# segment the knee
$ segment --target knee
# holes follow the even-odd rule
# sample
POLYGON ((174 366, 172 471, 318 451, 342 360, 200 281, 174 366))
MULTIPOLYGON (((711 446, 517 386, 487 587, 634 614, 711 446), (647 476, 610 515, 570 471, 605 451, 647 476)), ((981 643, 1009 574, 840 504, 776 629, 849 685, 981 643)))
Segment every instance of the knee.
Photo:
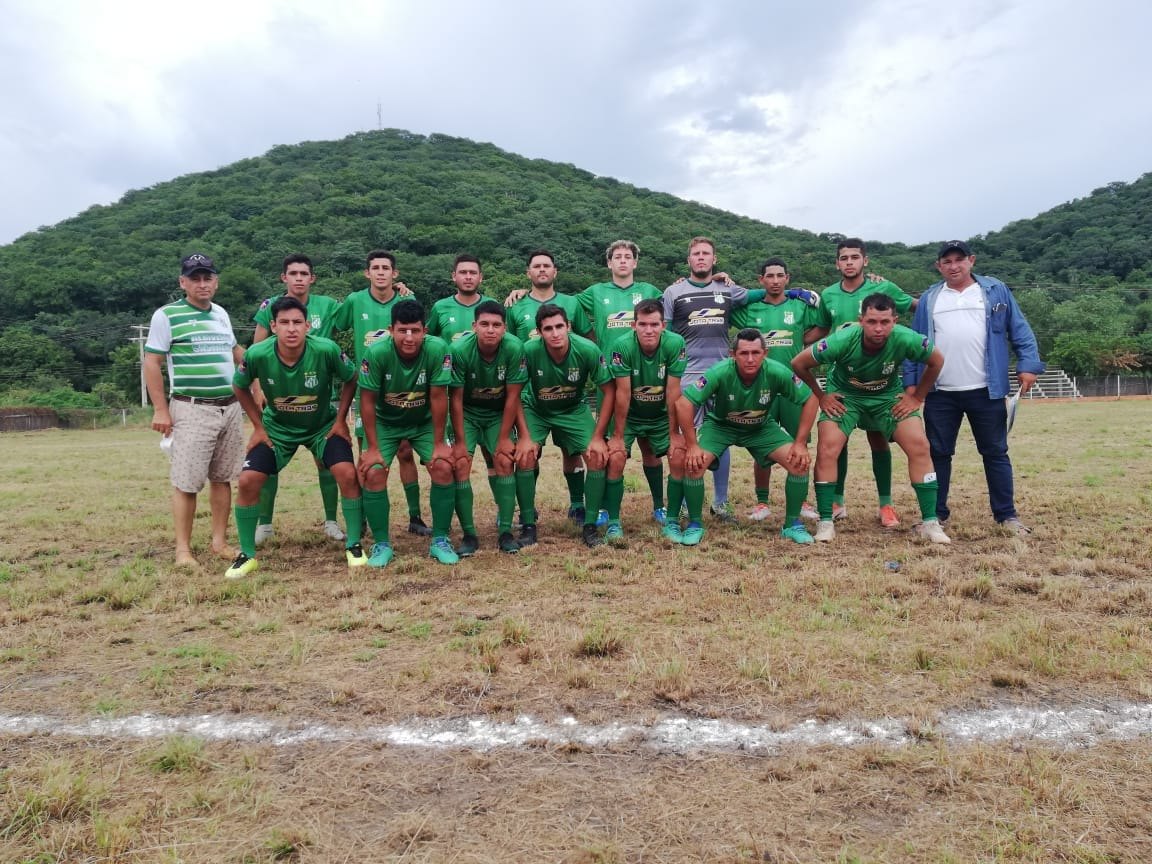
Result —
MULTIPOLYGON (((241 474, 237 484, 238 495, 245 499, 253 498, 258 496, 266 481, 269 475, 256 471, 244 471, 241 474)), ((214 487, 220 484, 213 483, 214 487)), ((228 484, 221 484, 227 487, 228 484)))
POLYGON ((428 467, 429 475, 432 482, 438 485, 446 485, 454 482, 454 474, 452 464, 442 459, 435 459, 428 467))
POLYGON ((627 459, 625 453, 612 453, 609 458, 607 470, 609 475, 612 479, 617 479, 623 475, 627 459))
POLYGON ((382 467, 374 467, 368 471, 363 484, 365 490, 375 492, 379 492, 385 490, 387 486, 388 474, 388 469, 382 467))

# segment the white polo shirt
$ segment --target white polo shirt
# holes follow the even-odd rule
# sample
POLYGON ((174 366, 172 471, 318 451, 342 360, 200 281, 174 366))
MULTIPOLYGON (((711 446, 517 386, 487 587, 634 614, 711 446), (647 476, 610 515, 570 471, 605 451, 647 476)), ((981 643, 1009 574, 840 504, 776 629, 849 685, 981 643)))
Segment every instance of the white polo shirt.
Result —
POLYGON ((974 281, 963 289, 957 291, 944 284, 933 307, 934 344, 944 354, 945 362, 936 385, 939 390, 958 391, 977 389, 987 386, 986 358, 986 320, 984 294, 978 283, 974 281))

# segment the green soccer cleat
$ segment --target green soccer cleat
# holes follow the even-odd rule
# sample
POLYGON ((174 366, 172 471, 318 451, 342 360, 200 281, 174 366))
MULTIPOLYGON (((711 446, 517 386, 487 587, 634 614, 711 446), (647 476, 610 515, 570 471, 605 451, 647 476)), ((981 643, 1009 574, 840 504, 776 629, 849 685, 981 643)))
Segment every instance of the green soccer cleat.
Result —
POLYGON ((354 568, 366 566, 369 562, 360 543, 356 543, 350 547, 346 548, 346 560, 348 568, 354 568))
POLYGON ((224 575, 226 579, 237 579, 246 577, 256 572, 259 568, 259 564, 256 558, 247 556, 244 552, 240 552, 226 571, 224 575))
POLYGON ((429 555, 440 563, 448 565, 453 565, 459 563, 460 558, 446 537, 437 537, 432 542, 429 549, 429 555))
POLYGON ((604 536, 604 540, 611 545, 622 545, 625 541, 625 536, 622 527, 618 521, 614 521, 608 523, 604 536))
POLYGON ((664 524, 661 534, 664 538, 675 544, 682 544, 682 530, 679 522, 669 521, 664 524))
POLYGON ((392 546, 387 542, 377 542, 371 548, 367 563, 369 567, 380 568, 386 567, 394 557, 394 551, 392 546))
POLYGON ((783 528, 780 533, 782 537, 791 540, 795 543, 802 545, 810 545, 815 543, 814 539, 801 522, 798 520, 793 524, 783 528))
POLYGON ((706 531, 699 522, 692 521, 683 529, 680 541, 682 545, 691 546, 695 546, 700 543, 706 531))

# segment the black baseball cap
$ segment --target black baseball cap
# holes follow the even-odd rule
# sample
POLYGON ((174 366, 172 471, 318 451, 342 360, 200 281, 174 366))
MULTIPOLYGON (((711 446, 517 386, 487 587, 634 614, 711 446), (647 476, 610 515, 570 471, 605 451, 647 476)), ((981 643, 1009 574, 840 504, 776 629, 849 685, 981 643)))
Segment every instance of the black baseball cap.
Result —
POLYGON ((965 257, 971 257, 973 254, 970 247, 966 242, 958 240, 954 240, 943 243, 938 252, 937 261, 952 252, 959 252, 965 257))
POLYGON ((187 277, 198 271, 206 271, 212 274, 218 273, 213 260, 211 258, 200 253, 194 253, 181 260, 181 277, 187 277))

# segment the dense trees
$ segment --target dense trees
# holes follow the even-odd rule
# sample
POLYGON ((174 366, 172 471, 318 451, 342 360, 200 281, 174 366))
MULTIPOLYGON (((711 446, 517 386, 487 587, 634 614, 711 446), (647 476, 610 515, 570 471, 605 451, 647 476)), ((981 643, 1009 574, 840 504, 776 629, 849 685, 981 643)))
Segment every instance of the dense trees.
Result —
MULTIPOLYGON (((834 280, 833 249, 837 237, 774 226, 601 177, 568 165, 525 159, 488 145, 442 135, 420 136, 398 129, 352 135, 340 141, 278 146, 262 156, 128 193, 113 206, 99 206, 0 248, 0 348, 7 360, 0 390, 29 385, 45 376, 88 390, 103 381, 118 390, 136 385, 125 369, 132 356, 121 348, 154 308, 177 294, 176 261, 194 249, 211 253, 222 267, 220 301, 243 326, 261 299, 276 291, 282 255, 305 250, 316 263, 319 290, 339 297, 363 286, 363 254, 376 246, 396 251, 402 278, 426 301, 450 294, 450 259, 462 250, 483 258, 487 292, 498 296, 523 283, 524 257, 532 248, 548 247, 557 255, 562 290, 576 290, 603 277, 602 250, 617 237, 635 238, 643 250, 638 277, 664 286, 682 274, 687 238, 700 233, 716 238, 721 267, 750 284, 759 261, 772 254, 788 258, 798 283, 820 288, 834 280)), ((1079 200, 973 240, 979 271, 996 274, 1015 286, 1049 354, 1083 365, 1113 343, 1146 368, 1150 311, 1147 274, 1152 271, 1152 174, 1131 184, 1113 183, 1079 200), (1087 346, 1078 333, 1104 341, 1087 346)), ((937 278, 931 266, 935 245, 876 244, 871 248, 873 267, 915 294, 937 278)))

